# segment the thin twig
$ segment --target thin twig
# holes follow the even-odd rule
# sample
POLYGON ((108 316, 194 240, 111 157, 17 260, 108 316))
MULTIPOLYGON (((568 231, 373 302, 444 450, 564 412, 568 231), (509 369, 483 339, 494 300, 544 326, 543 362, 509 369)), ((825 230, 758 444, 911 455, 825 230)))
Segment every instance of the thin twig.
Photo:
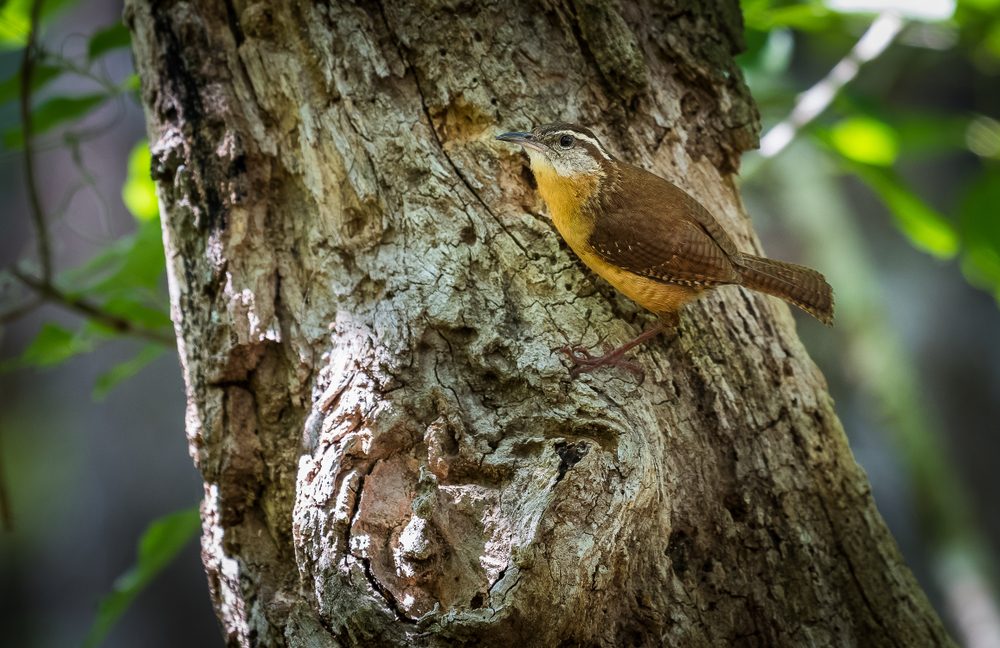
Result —
POLYGON ((51 284, 12 268, 10 271, 12 275, 43 298, 85 316, 110 328, 121 334, 142 338, 170 347, 175 346, 176 342, 172 335, 137 325, 129 320, 104 310, 86 299, 65 293, 51 284))
POLYGON ((29 32, 20 69, 20 106, 23 140, 23 153, 27 191, 32 219, 35 226, 43 283, 50 284, 52 276, 51 243, 34 171, 34 152, 32 142, 33 129, 31 107, 32 79, 37 51, 37 35, 40 22, 40 12, 43 0, 33 0, 31 8, 29 32))
POLYGON ((884 12, 879 14, 848 54, 820 81, 797 97, 795 105, 787 117, 768 131, 760 140, 760 155, 764 158, 772 158, 786 148, 794 139, 799 131, 826 110, 843 87, 856 77, 862 65, 880 56, 889 46, 900 32, 905 24, 903 18, 895 12, 884 12))

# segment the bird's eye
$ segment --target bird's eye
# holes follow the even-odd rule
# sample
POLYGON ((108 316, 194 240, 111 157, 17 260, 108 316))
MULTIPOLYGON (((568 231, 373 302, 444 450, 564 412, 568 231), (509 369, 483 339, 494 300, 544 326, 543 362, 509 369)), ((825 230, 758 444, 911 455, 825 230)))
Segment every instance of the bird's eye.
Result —
POLYGON ((572 147, 575 141, 574 136, 567 134, 560 137, 559 143, 562 148, 568 149, 572 147))

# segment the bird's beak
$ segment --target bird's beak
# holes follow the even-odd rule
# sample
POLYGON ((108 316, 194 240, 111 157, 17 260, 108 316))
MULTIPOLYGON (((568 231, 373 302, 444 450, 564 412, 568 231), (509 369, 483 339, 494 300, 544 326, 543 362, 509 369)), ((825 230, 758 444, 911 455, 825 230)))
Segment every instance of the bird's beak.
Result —
POLYGON ((532 148, 543 152, 548 147, 534 139, 534 135, 529 132, 508 132, 497 136, 496 139, 514 144, 518 144, 524 147, 532 148))

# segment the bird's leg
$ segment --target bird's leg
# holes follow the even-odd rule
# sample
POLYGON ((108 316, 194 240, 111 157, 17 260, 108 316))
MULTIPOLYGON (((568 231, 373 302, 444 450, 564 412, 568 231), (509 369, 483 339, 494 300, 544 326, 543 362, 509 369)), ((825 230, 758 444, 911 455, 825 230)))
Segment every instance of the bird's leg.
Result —
POLYGON ((603 366, 623 368, 641 377, 644 372, 638 365, 624 357, 627 352, 633 348, 658 335, 664 328, 662 322, 658 322, 632 340, 600 356, 594 356, 586 349, 580 346, 574 347, 567 346, 559 349, 566 354, 573 365, 569 372, 572 379, 583 373, 593 371, 603 366))
POLYGON ((582 373, 589 372, 601 367, 610 366, 623 368, 634 373, 642 378, 644 374, 643 370, 638 365, 624 357, 627 352, 654 337, 665 330, 672 331, 678 322, 676 315, 668 315, 662 317, 657 323, 630 341, 600 356, 594 356, 588 351, 582 347, 574 347, 564 346, 559 350, 567 355, 573 365, 570 370, 570 378, 575 378, 582 373))

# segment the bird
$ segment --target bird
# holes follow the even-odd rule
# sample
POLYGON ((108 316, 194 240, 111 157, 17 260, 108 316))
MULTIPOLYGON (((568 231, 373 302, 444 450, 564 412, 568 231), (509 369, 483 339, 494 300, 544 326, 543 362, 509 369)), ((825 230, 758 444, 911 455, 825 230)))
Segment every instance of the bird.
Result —
POLYGON ((561 348, 571 362, 570 377, 613 365, 642 374, 641 369, 625 357, 628 351, 665 331, 674 332, 679 323, 679 310, 700 296, 722 285, 737 285, 784 299, 829 326, 833 322, 834 302, 832 289, 822 274, 810 268, 742 252, 713 214, 679 186, 646 170, 614 157, 589 128, 559 121, 538 126, 527 132, 511 131, 496 136, 497 140, 521 146, 528 156, 537 189, 559 234, 584 264, 626 296, 658 316, 658 322, 632 340, 599 356, 580 346, 561 348))

